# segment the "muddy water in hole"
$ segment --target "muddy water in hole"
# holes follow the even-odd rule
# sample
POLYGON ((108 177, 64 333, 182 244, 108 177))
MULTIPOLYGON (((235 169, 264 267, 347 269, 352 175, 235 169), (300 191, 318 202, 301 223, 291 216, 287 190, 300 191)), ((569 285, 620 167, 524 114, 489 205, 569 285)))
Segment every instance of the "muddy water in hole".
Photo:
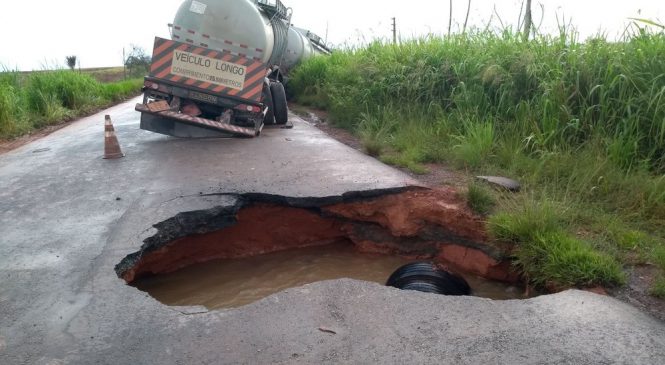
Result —
MULTIPOLYGON (((185 268, 173 273, 141 279, 134 284, 139 289, 147 292, 162 303, 177 306, 202 305, 210 309, 231 308, 248 304, 285 289, 319 281, 343 278, 349 278, 374 282, 384 285, 387 279, 398 267, 413 261, 398 256, 358 253, 351 244, 341 243, 330 245, 283 251, 243 259, 225 260, 217 260, 185 268)), ((474 295, 496 299, 521 299, 522 289, 472 276, 465 275, 474 295)))

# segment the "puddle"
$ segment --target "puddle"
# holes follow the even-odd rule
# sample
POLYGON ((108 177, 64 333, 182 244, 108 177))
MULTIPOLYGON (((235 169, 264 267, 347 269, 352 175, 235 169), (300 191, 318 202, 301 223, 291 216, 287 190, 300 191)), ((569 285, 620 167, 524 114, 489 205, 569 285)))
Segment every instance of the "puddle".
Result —
MULTIPOLYGON (((176 306, 187 306, 202 305, 209 309, 232 308, 248 304, 285 289, 325 280, 348 278, 373 282, 384 285, 388 277, 399 267, 414 260, 394 255, 363 253, 356 250, 349 241, 321 246, 293 249, 245 258, 215 260, 190 266, 171 273, 144 277, 132 282, 138 289, 145 291, 164 304, 176 306)), ((473 295, 495 299, 522 299, 523 290, 511 285, 487 280, 471 275, 463 275, 473 289, 473 295)))

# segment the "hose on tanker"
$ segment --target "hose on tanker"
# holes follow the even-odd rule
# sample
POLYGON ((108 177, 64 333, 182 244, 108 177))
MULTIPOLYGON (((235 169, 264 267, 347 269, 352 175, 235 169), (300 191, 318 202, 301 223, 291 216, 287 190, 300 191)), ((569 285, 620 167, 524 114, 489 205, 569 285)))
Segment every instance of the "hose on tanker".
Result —
POLYGON ((280 65, 281 61, 284 56, 286 52, 288 41, 288 35, 289 27, 287 23, 286 23, 278 17, 274 16, 271 20, 275 38, 273 52, 269 61, 270 65, 280 65))

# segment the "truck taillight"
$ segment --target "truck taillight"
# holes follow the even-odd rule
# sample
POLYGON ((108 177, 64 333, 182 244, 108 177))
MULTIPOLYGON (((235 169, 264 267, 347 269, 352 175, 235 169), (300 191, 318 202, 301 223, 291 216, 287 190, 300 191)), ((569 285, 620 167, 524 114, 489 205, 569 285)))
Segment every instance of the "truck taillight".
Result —
POLYGON ((155 90, 159 90, 160 86, 160 85, 151 81, 145 81, 144 83, 144 87, 147 88, 155 90))
POLYGON ((256 113, 260 113, 261 112, 261 108, 257 106, 255 106, 244 104, 240 104, 236 106, 235 105, 234 109, 239 110, 256 113))

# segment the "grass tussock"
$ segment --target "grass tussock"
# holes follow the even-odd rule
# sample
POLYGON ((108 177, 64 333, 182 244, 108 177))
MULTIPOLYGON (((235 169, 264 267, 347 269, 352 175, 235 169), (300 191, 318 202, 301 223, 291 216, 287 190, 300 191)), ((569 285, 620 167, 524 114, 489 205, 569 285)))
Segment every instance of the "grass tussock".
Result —
POLYGON ((135 79, 105 84, 99 82, 89 75, 65 70, 26 73, 13 72, 9 71, 0 72, 0 138, 11 138, 25 134, 35 129, 75 117, 134 95, 140 91, 142 84, 142 79, 135 79))
POLYGON ((550 285, 557 287, 575 286, 579 287, 599 285, 614 286, 624 284, 625 278, 620 263, 612 256, 597 249, 589 243, 575 237, 568 232, 571 217, 567 217, 551 202, 531 198, 524 202, 491 217, 489 223, 490 232, 500 240, 517 243, 516 259, 515 263, 532 283, 543 286, 550 285))
POLYGON ((472 182, 474 183, 469 184, 467 190, 467 203, 469 207, 475 212, 482 215, 486 215, 490 213, 496 204, 495 198, 490 190, 485 186, 476 182, 472 182))
POLYGON ((665 270, 665 246, 657 246, 654 250, 652 255, 654 264, 661 268, 661 269, 665 270))
MULTIPOLYGON (((665 61, 665 34, 640 31, 617 43, 598 38, 582 42, 564 32, 559 37, 541 36, 526 42, 518 35, 508 32, 475 32, 445 37, 426 37, 395 45, 375 42, 363 47, 338 51, 331 56, 310 59, 291 73, 290 89, 299 102, 328 110, 334 123, 359 135, 367 152, 386 162, 420 173, 426 172, 424 164, 442 162, 474 173, 506 175, 520 180, 526 189, 509 204, 498 204, 489 224, 497 239, 518 242, 521 251, 517 263, 532 280, 540 284, 551 282, 573 285, 620 284, 624 281, 620 266, 654 259, 653 251, 665 246, 665 61)), ((468 203, 480 212, 489 211, 483 194, 470 187, 468 203)))
POLYGON ((661 277, 657 278, 651 290, 651 294, 658 298, 665 299, 665 276, 659 276, 661 277))
POLYGON ((540 285, 546 285, 551 283, 559 287, 567 287, 571 286, 586 287, 598 285, 611 286, 621 285, 625 283, 625 275, 620 264, 612 257, 594 249, 586 243, 563 232, 550 232, 537 235, 531 240, 522 242, 518 250, 516 264, 520 266, 533 283, 540 285))

